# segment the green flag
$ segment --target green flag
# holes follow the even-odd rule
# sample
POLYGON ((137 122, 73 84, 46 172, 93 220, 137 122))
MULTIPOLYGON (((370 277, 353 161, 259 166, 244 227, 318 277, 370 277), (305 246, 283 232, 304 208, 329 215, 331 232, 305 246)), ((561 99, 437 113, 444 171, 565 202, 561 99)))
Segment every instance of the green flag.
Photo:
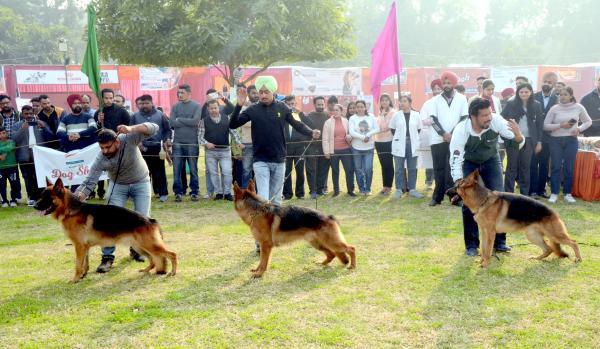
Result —
POLYGON ((97 40, 95 26, 95 20, 96 14, 94 8, 89 4, 87 8, 88 28, 88 32, 87 30, 88 37, 86 50, 81 70, 89 79, 89 86, 94 93, 99 97, 101 81, 99 57, 97 40))

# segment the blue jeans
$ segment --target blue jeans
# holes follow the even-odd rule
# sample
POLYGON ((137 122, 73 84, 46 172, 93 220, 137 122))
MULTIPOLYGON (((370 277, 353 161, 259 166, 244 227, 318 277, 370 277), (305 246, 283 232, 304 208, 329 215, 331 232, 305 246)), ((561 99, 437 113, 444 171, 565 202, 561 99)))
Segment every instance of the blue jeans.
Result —
MULTIPOLYGON (((463 166, 463 176, 466 177, 476 169, 478 169, 485 185, 485 187, 491 190, 502 191, 503 189, 502 168, 499 155, 498 154, 481 164, 478 164, 465 160, 463 166)), ((479 248, 480 243, 479 236, 478 226, 474 219, 472 212, 464 205, 462 208, 462 212, 464 235, 465 246, 467 249, 472 248, 479 248)), ((506 244, 506 233, 497 233, 495 238, 494 247, 506 244)))
POLYGON ((578 149, 578 142, 577 137, 571 136, 566 136, 562 137, 551 137, 549 145, 550 151, 551 173, 551 190, 552 194, 559 194, 560 190, 561 172, 561 168, 564 169, 563 190, 563 194, 570 194, 571 192, 573 176, 575 161, 578 149))
POLYGON ((373 174, 373 163, 374 151, 373 149, 365 150, 359 150, 352 148, 353 159, 354 163, 354 167, 359 190, 362 193, 366 193, 371 191, 371 186, 373 174))
MULTIPOLYGON (((122 207, 124 207, 129 197, 131 197, 133 201, 135 211, 147 217, 151 216, 150 215, 151 198, 152 190, 149 177, 143 181, 127 185, 123 184, 116 184, 109 180, 108 199, 107 204, 122 207)), ((103 247, 102 250, 103 258, 106 257, 114 259, 115 246, 110 247, 103 247)))
POLYGON ((255 174, 257 195, 266 200, 270 200, 276 204, 281 204, 285 170, 285 163, 264 162, 261 161, 253 163, 253 169, 255 174))
POLYGON ((189 186, 192 194, 198 195, 199 190, 198 167, 199 145, 181 145, 177 143, 173 143, 173 167, 174 175, 173 192, 176 194, 183 194, 183 189, 181 179, 182 173, 185 173, 185 167, 186 161, 189 166, 190 172, 190 179, 189 186))
POLYGON ((206 165, 210 175, 210 181, 213 185, 215 194, 231 194, 232 176, 232 161, 231 152, 229 148, 224 149, 213 149, 207 150, 205 154, 206 158, 206 165), (219 174, 219 166, 221 170, 219 174))
POLYGON ((408 156, 406 155, 412 155, 412 152, 410 140, 405 144, 405 157, 394 156, 395 166, 395 172, 396 190, 401 192, 404 186, 404 176, 405 162, 408 174, 408 181, 407 186, 409 190, 416 190, 417 170, 417 163, 418 157, 408 156))
POLYGON ((244 143, 245 148, 242 151, 243 174, 241 186, 242 188, 246 188, 249 180, 252 178, 253 162, 253 147, 251 143, 244 143))

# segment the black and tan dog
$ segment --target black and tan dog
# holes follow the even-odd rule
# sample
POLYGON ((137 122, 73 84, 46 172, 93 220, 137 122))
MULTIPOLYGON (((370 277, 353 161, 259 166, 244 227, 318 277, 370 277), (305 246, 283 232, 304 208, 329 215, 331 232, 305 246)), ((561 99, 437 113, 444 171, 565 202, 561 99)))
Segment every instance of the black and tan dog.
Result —
POLYGON ((321 263, 327 266, 336 256, 345 266, 350 262, 348 269, 356 268, 356 260, 355 247, 347 244, 336 220, 333 216, 325 216, 317 211, 307 208, 291 206, 282 207, 268 202, 260 198, 256 194, 254 183, 251 179, 247 189, 242 189, 234 183, 235 203, 235 210, 244 222, 249 226, 255 239, 260 245, 260 262, 257 268, 252 270, 254 278, 260 278, 267 269, 272 248, 283 244, 302 239, 306 240, 315 248, 325 253, 326 257, 321 263))
POLYGON ((89 248, 93 246, 113 246, 118 242, 132 247, 141 254, 150 258, 150 265, 146 268, 139 272, 148 272, 156 267, 156 274, 166 274, 167 258, 171 261, 172 269, 168 276, 176 275, 177 263, 177 257, 175 253, 167 249, 163 241, 159 225, 154 219, 150 219, 134 211, 121 207, 110 205, 100 205, 83 203, 64 187, 60 177, 54 185, 46 178, 47 186, 33 208, 45 215, 50 214, 62 224, 66 236, 72 241, 76 253, 75 274, 70 282, 77 282, 85 276, 89 268, 88 257, 89 248))
POLYGON ((462 199, 464 203, 471 211, 482 235, 482 252, 481 267, 487 267, 491 256, 494 240, 497 232, 511 232, 524 231, 527 238, 530 242, 538 246, 543 250, 542 254, 534 258, 540 260, 545 258, 553 252, 558 256, 562 258, 569 256, 561 249, 561 244, 570 246, 576 254, 575 262, 581 261, 581 255, 576 241, 570 238, 565 226, 557 213, 547 206, 526 196, 509 193, 492 191, 486 188, 477 169, 465 178, 457 182, 456 186, 448 190, 448 195, 453 202, 462 199))

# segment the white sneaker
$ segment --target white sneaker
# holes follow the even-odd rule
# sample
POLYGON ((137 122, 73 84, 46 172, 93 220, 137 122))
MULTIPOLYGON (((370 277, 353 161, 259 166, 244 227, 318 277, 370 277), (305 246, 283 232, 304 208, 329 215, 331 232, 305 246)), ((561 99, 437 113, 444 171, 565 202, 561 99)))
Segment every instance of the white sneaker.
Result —
POLYGON ((410 190, 409 193, 410 196, 415 198, 420 199, 424 197, 422 194, 413 189, 414 190, 410 190))
POLYGON ((401 199, 403 194, 402 190, 396 190, 394 194, 394 198, 397 199, 401 199))
POLYGON ((576 201, 571 194, 567 194, 564 196, 564 200, 569 203, 576 203, 576 201))
POLYGON ((556 194, 551 194, 549 199, 547 200, 551 203, 556 203, 558 198, 558 195, 556 194))
POLYGON ((9 207, 9 203, 6 203, 6 202, 2 204, 2 207, 5 208, 9 207))
POLYGON ((28 200, 27 202, 27 206, 32 207, 35 205, 35 200, 28 200))
POLYGON ((17 202, 15 201, 11 201, 10 203, 10 207, 17 207, 17 202))

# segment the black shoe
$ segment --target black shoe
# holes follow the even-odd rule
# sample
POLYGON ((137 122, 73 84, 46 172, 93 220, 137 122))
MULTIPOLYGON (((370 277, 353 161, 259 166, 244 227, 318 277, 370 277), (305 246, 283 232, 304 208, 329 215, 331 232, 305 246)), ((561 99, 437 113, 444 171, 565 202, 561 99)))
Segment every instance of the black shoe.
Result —
POLYGON ((428 204, 428 206, 434 207, 432 206, 440 205, 441 203, 436 201, 432 199, 428 204))
POLYGON ((145 260, 144 256, 141 255, 131 247, 130 246, 129 252, 130 250, 130 255, 134 261, 139 262, 145 262, 145 260))
POLYGON ((470 257, 474 257, 478 255, 478 249, 476 248, 467 248, 466 251, 466 255, 470 257))
POLYGON ((100 265, 97 267, 96 272, 99 273, 104 273, 109 272, 113 264, 114 258, 113 256, 103 256, 100 265))
POLYGON ((357 195, 353 192, 348 192, 348 196, 352 197, 356 197, 357 195))
POLYGON ((496 252, 502 252, 507 253, 511 251, 513 249, 505 244, 500 244, 502 245, 499 245, 494 248, 496 252))
POLYGON ((285 201, 291 200, 293 198, 290 196, 284 196, 283 199, 285 201))
POLYGON ((191 201, 197 202, 198 200, 199 202, 199 196, 196 194, 191 194, 190 197, 191 197, 191 201))
POLYGON ((176 194, 175 198, 175 202, 182 202, 182 195, 180 194, 176 194))
POLYGON ((339 191, 335 191, 332 196, 332 197, 336 197, 339 196, 340 192, 339 191))
POLYGON ((214 200, 223 200, 224 197, 223 194, 216 194, 214 198, 214 200))
POLYGON ((546 199, 548 199, 551 197, 546 193, 544 192, 538 195, 546 199))
POLYGON ((302 196, 296 196, 296 199, 299 200, 303 200, 304 199, 304 195, 300 195, 302 196))
POLYGON ((223 198, 224 198, 224 200, 230 201, 234 201, 233 196, 230 194, 225 194, 223 198))

